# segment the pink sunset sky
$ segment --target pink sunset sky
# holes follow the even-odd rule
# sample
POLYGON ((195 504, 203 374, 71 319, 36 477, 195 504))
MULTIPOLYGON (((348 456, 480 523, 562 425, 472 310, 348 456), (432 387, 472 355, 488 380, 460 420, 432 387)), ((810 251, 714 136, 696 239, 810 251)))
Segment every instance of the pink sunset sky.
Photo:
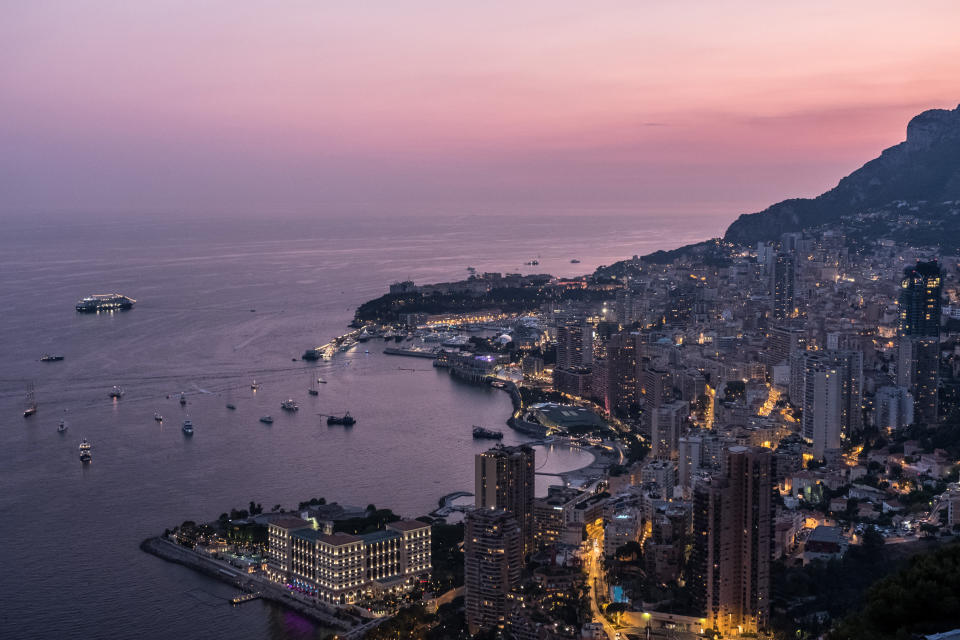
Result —
POLYGON ((32 0, 0 3, 0 213, 63 212, 266 214, 271 213, 578 213, 594 211, 714 213, 732 218, 788 197, 816 195, 905 135, 907 120, 927 108, 955 108, 960 99, 960 1, 805 1, 683 1, 345 2, 334 0, 32 0))

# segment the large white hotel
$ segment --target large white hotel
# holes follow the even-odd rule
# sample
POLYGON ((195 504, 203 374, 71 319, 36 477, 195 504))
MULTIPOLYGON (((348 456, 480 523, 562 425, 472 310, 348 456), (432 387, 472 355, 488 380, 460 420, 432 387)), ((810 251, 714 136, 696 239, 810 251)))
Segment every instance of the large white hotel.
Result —
POLYGON ((432 570, 430 525, 416 520, 403 520, 387 524, 384 530, 362 535, 326 532, 317 528, 310 522, 297 517, 281 517, 269 523, 267 571, 270 579, 332 604, 349 604, 364 596, 401 592, 412 588, 418 580, 428 578, 432 570))

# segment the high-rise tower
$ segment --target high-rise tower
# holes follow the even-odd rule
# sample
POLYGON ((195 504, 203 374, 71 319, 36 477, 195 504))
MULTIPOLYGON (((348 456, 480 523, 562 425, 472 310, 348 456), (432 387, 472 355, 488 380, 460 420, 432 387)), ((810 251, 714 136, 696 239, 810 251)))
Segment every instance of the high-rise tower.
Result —
POLYGON ((525 555, 533 550, 533 504, 535 488, 535 452, 531 447, 523 445, 511 447, 506 447, 501 445, 477 455, 475 461, 475 509, 504 509, 515 518, 520 528, 522 540, 522 553, 525 555))
POLYGON ((771 583, 770 570, 774 549, 775 504, 773 498, 775 471, 772 455, 768 449, 733 446, 726 451, 725 473, 697 485, 695 492, 694 521, 695 530, 694 573, 700 604, 709 625, 725 636, 735 633, 754 633, 766 627, 769 616, 771 583))
POLYGON ((519 586, 523 560, 521 530, 513 515, 502 509, 478 508, 466 515, 464 547, 465 555, 465 598, 466 620, 472 634, 483 629, 504 626, 509 614, 509 594, 519 586))
POLYGON ((937 261, 919 262, 913 267, 905 268, 898 302, 899 310, 899 329, 898 382, 911 390, 915 401, 914 416, 917 422, 936 425, 938 417, 939 354, 939 337, 941 310, 942 273, 937 261))

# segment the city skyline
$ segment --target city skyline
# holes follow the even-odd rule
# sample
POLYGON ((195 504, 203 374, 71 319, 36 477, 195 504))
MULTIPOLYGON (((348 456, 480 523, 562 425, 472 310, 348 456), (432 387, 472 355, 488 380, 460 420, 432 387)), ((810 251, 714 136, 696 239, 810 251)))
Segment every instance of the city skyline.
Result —
POLYGON ((960 9, 948 2, 923 2, 925 10, 904 11, 894 3, 805 4, 803 9, 744 1, 664 7, 650 3, 612 3, 601 10, 558 3, 459 7, 430 2, 361 8, 297 2, 281 11, 265 3, 139 3, 127 7, 96 1, 4 7, 0 68, 5 116, 0 132, 7 151, 0 163, 5 198, 0 215, 53 211, 93 217, 105 213, 306 214, 525 213, 530 215, 612 211, 644 215, 667 212, 706 213, 729 219, 787 197, 815 195, 903 136, 908 118, 923 109, 956 106, 959 45, 950 32, 960 9))

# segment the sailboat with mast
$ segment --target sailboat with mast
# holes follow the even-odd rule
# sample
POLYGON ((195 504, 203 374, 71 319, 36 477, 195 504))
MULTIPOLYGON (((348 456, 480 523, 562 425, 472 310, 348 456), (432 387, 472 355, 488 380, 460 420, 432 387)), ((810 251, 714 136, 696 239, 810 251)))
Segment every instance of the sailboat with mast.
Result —
POLYGON ((27 418, 33 415, 37 412, 37 404, 35 396, 33 383, 29 383, 28 389, 25 400, 25 407, 23 413, 24 418, 27 418))

